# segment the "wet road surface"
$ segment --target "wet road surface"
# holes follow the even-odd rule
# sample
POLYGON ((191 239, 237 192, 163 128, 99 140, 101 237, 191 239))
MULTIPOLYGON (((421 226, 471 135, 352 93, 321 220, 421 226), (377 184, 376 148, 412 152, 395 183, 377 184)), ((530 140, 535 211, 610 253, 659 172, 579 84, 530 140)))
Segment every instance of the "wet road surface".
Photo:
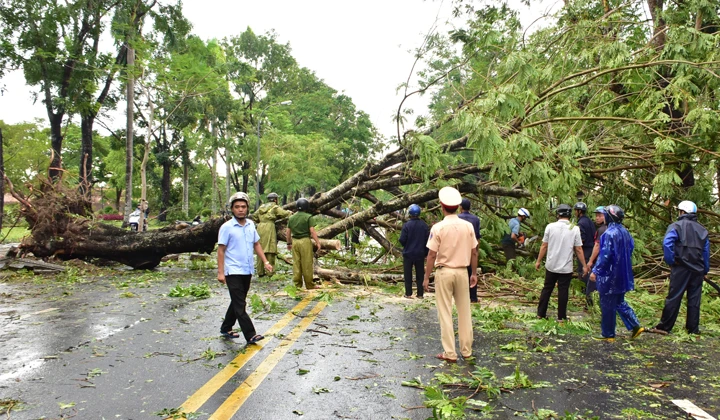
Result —
MULTIPOLYGON (((243 338, 229 340, 219 337, 219 326, 229 302, 225 288, 215 283, 215 270, 185 270, 169 268, 154 274, 107 270, 85 278, 86 284, 15 278, 0 282, 0 399, 0 408, 13 407, 9 418, 152 419, 185 413, 188 418, 209 419, 425 419, 431 416, 423 390, 401 384, 417 377, 422 384, 437 384, 438 374, 464 378, 484 367, 498 378, 514 375, 517 368, 535 385, 527 389, 503 389, 498 398, 490 399, 483 391, 473 397, 490 403, 487 413, 466 411, 469 418, 507 418, 542 414, 542 409, 608 418, 684 418, 669 400, 686 397, 714 416, 720 415, 720 355, 717 338, 704 338, 698 343, 683 343, 648 334, 633 342, 623 338, 612 344, 594 342, 589 335, 563 334, 562 327, 547 325, 538 330, 533 323, 490 322, 488 315, 505 305, 493 301, 475 307, 475 361, 463 361, 451 366, 432 357, 442 350, 432 294, 425 300, 406 300, 374 288, 332 286, 291 299, 283 290, 290 280, 258 280, 250 290, 266 303, 252 315, 257 331, 267 337, 256 346, 246 346, 243 338), (185 285, 207 281, 212 291, 210 299, 174 298, 166 296, 180 278, 185 285)), ((449 398, 471 395, 475 391, 453 386, 445 388, 449 398)))

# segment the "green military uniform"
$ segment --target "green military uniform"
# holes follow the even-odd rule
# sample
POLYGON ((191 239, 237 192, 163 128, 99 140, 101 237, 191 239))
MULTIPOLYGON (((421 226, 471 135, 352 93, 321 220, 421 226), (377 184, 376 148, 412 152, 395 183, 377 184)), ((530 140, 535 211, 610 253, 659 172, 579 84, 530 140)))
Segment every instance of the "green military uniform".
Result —
MULTIPOLYGON (((276 261, 277 249, 277 235, 275 221, 291 216, 292 212, 283 209, 276 203, 271 201, 262 205, 254 214, 253 218, 257 223, 257 231, 260 237, 260 243, 269 262, 274 268, 276 261)), ((256 276, 265 276, 265 270, 263 262, 258 257, 256 260, 256 276)))
POLYGON ((305 288, 310 289, 314 288, 313 279, 313 245, 310 234, 310 228, 316 226, 311 214, 303 211, 299 211, 290 217, 288 224, 292 237, 293 275, 294 285, 302 289, 304 279, 305 288))

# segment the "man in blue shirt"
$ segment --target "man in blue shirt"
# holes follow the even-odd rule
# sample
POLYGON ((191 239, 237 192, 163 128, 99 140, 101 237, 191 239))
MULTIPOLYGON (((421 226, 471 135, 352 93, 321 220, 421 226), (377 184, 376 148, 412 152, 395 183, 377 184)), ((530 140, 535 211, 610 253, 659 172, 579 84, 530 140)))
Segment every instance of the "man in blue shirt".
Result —
POLYGON ((403 247, 404 283, 405 281, 405 298, 412 299, 413 268, 415 269, 417 293, 417 298, 423 299, 423 288, 422 284, 424 277, 424 269, 425 259, 428 253, 427 245, 430 230, 428 226, 419 216, 421 212, 420 206, 416 204, 412 204, 408 210, 411 219, 403 225, 399 241, 403 247))
POLYGON ((528 210, 524 208, 520 208, 517 213, 517 217, 509 220, 508 225, 511 232, 502 237, 501 243, 505 256, 508 261, 512 259, 516 258, 516 245, 521 244, 520 239, 520 226, 523 221, 530 218, 530 215, 528 210))
MULTIPOLYGON (((587 212, 587 205, 582 202, 578 202, 573 206, 574 211, 580 231, 582 243, 582 250, 586 262, 590 260, 593 252, 595 233, 595 225, 586 214, 587 212)), ((592 292, 596 290, 595 283, 589 281, 589 273, 583 276, 583 269, 577 258, 577 271, 578 277, 586 286, 586 308, 592 307, 592 292)))
POLYGON ((687 309, 686 330, 692 334, 700 334, 699 326, 702 286, 704 277, 709 271, 710 247, 708 230, 697 221, 697 207, 692 201, 683 201, 678 205, 679 215, 678 220, 669 226, 663 241, 664 260, 671 268, 669 291, 665 303, 660 323, 654 328, 666 332, 671 331, 677 319, 683 295, 687 289, 687 309))
MULTIPOLYGON (((462 211, 458 215, 459 218, 468 222, 472 224, 475 234, 475 238, 479 241, 481 236, 480 231, 480 220, 477 216, 470 213, 471 201, 464 197, 461 203, 461 207, 462 211)), ((478 303, 477 292, 477 284, 470 288, 470 299, 471 303, 478 303)), ((472 275, 470 266, 468 266, 468 278, 472 275)))
POLYGON ((259 242, 260 238, 252 221, 247 218, 249 207, 249 198, 245 192, 237 192, 230 197, 229 204, 233 217, 222 225, 219 231, 217 256, 218 268, 218 281, 228 286, 231 301, 220 329, 221 334, 227 338, 238 338, 239 334, 231 330, 237 320, 248 344, 253 344, 265 338, 256 333, 253 323, 246 311, 246 297, 249 290, 251 278, 254 272, 253 255, 253 250, 262 261, 266 270, 272 273, 273 267, 268 261, 259 242))

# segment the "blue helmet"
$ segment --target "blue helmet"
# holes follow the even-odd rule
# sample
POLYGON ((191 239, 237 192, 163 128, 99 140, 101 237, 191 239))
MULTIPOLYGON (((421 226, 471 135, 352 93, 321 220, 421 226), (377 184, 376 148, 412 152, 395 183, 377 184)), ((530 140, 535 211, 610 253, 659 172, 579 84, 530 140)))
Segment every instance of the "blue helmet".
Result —
POLYGON ((604 206, 597 206, 594 211, 594 213, 597 213, 604 214, 604 206))
POLYGON ((604 212, 605 220, 606 224, 615 223, 622 223, 625 216, 624 210, 616 205, 610 205, 604 207, 604 212))
POLYGON ((416 204, 413 204, 409 206, 408 211, 409 215, 412 216, 419 216, 421 212, 421 210, 420 206, 416 204))

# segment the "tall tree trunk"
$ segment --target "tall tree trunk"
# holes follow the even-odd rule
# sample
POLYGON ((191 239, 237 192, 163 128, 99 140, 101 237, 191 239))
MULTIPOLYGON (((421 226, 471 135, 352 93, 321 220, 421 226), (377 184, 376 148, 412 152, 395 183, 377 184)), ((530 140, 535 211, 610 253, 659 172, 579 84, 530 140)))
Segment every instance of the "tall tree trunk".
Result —
POLYGON ((218 208, 218 202, 217 198, 218 194, 217 169, 217 122, 215 121, 212 125, 211 135, 213 147, 211 161, 212 192, 211 207, 212 214, 217 214, 218 208))
POLYGON ((5 192, 4 185, 4 166, 3 143, 3 138, 2 131, 0 128, 0 228, 1 230, 3 225, 4 203, 4 196, 5 192))
POLYGON ((62 120, 64 114, 58 113, 52 113, 52 108, 48 105, 48 115, 50 123, 52 154, 51 162, 48 171, 48 175, 51 179, 55 180, 59 178, 62 170, 62 164, 61 153, 63 140, 62 129, 62 120))
POLYGON ((81 193, 89 200, 91 196, 92 174, 93 140, 93 127, 95 116, 94 112, 93 114, 81 116, 81 152, 79 168, 79 183, 81 193))
POLYGON ((183 196, 182 211, 185 216, 186 220, 189 216, 189 154, 187 148, 187 144, 185 136, 183 136, 182 144, 182 155, 183 177, 183 196))
MULTIPOLYGON (((248 190, 249 179, 249 175, 246 173, 245 172, 242 176, 242 190, 243 192, 247 192, 248 190)), ((246 169, 248 162, 243 162, 243 169, 246 169)))
POLYGON ((123 227, 127 227, 130 213, 133 211, 132 204, 132 181, 133 175, 134 119, 134 114, 133 110, 134 102, 134 79, 133 70, 135 54, 134 48, 128 48, 127 55, 127 76, 126 99, 127 103, 126 112, 126 163, 125 167, 126 171, 125 183, 126 187, 125 204, 123 227))
MULTIPOLYGON (((170 204, 171 180, 171 173, 172 163, 169 154, 170 149, 168 140, 167 139, 167 131, 164 123, 161 130, 161 146, 160 151, 166 155, 161 160, 162 170, 161 191, 161 198, 162 200, 160 212, 157 218, 158 221, 166 221, 166 213, 169 208, 170 204)), ((178 135, 177 131, 174 131, 173 136, 174 138, 178 135)))
POLYGON ((231 180, 232 174, 229 156, 228 155, 228 151, 227 147, 228 143, 227 132, 227 128, 224 132, 225 155, 225 159, 224 159, 226 171, 225 176, 225 194, 226 192, 225 199, 227 200, 231 195, 231 180))
POLYGON ((150 93, 149 88, 145 87, 145 91, 148 101, 149 113, 147 123, 147 136, 144 146, 144 153, 141 165, 141 214, 139 224, 141 230, 144 230, 145 224, 145 212, 148 206, 147 199, 147 165, 149 158, 151 141, 153 132, 154 112, 154 104, 150 93))

